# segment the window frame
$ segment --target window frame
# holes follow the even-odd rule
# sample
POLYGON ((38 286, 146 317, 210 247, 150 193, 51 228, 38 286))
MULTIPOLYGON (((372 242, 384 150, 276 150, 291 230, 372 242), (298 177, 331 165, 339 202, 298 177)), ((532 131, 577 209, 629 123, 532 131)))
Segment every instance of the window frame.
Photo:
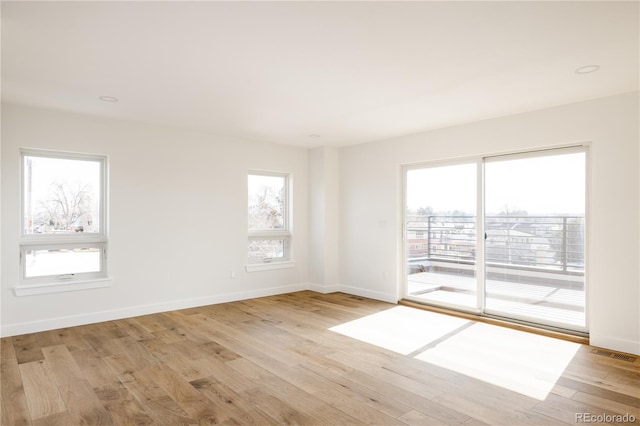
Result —
POLYGON ((269 269, 277 269, 293 266, 292 245, 292 213, 291 204, 292 180, 291 173, 256 170, 249 170, 247 174, 247 230, 248 234, 247 247, 247 264, 246 268, 248 272, 269 269), (283 225, 282 229, 250 229, 248 222, 249 213, 248 187, 248 183, 250 176, 257 176, 276 177, 284 179, 284 188, 283 225), (284 245, 284 252, 282 257, 267 257, 255 259, 249 258, 249 243, 253 241, 283 241, 284 245))
POLYGON ((39 149, 23 148, 20 152, 20 233, 19 244, 20 268, 19 285, 15 288, 18 296, 72 290, 77 289, 73 284, 78 284, 82 288, 93 288, 107 285, 87 285, 87 283, 108 280, 107 256, 108 252, 108 219, 107 214, 108 192, 108 157, 103 155, 44 150, 39 149), (99 228, 97 232, 78 232, 71 234, 26 234, 25 187, 26 174, 25 165, 27 157, 35 157, 65 160, 91 161, 99 163, 99 207, 98 212, 99 228), (100 270, 95 272, 86 272, 44 275, 43 276, 27 277, 26 253, 31 250, 41 250, 80 249, 91 246, 100 248, 100 270), (61 291, 58 286, 65 289, 61 291))

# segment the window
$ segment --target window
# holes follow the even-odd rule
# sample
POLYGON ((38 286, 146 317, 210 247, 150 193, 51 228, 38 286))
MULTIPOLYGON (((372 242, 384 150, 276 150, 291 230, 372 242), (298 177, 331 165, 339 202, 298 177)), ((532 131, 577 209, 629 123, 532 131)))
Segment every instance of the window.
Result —
POLYGON ((106 258, 107 248, 106 225, 106 157, 99 156, 30 150, 23 150, 21 154, 22 180, 22 229, 20 246, 21 286, 31 286, 85 282, 106 277, 106 258))
POLYGON ((289 205, 289 176, 285 174, 261 172, 250 172, 248 176, 248 263, 253 265, 260 264, 268 264, 274 262, 283 262, 291 259, 291 233, 290 229, 291 221, 289 205))

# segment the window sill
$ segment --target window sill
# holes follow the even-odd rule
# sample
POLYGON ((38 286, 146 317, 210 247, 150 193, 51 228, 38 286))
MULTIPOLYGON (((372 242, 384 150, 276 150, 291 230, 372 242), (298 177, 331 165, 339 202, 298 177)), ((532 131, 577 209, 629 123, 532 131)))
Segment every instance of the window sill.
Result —
POLYGON ((281 269, 294 268, 295 266, 295 261, 274 261, 266 263, 246 264, 246 272, 255 272, 260 271, 281 269))
POLYGON ((22 285, 14 287, 15 295, 19 297, 37 295, 57 293, 60 292, 75 291, 100 288, 111 287, 112 283, 112 279, 109 277, 105 278, 98 278, 72 282, 58 283, 35 284, 31 285, 22 285))

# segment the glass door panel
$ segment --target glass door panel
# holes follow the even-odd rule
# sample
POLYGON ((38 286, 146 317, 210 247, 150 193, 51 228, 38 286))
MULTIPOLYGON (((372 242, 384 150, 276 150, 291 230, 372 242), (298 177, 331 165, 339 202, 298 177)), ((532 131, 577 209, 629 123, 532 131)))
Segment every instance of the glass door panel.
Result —
POLYGON ((585 315, 585 171, 585 152, 556 150, 542 154, 498 157, 485 160, 484 168, 485 212, 485 242, 484 246, 485 270, 485 313, 581 331, 586 330, 585 315))
POLYGON ((413 300, 469 310, 477 310, 476 252, 477 242, 476 224, 477 198, 477 173, 478 167, 476 163, 461 164, 407 169, 405 192, 405 255, 407 279, 407 297, 413 300))

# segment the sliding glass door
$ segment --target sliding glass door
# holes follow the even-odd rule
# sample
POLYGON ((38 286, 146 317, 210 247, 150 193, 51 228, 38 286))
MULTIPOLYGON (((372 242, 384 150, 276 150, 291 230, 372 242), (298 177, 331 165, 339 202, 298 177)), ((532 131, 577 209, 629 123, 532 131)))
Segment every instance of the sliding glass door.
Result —
POLYGON ((485 243, 485 312, 492 314, 581 330, 585 328, 585 283, 584 279, 585 259, 584 241, 585 231, 585 152, 551 151, 532 154, 498 157, 485 159, 484 169, 485 189, 485 230, 487 237, 485 243))
POLYGON ((406 297, 415 301, 576 331, 586 331, 585 310, 585 211, 586 153, 583 147, 484 158, 463 163, 425 165, 405 169, 405 210, 404 255, 406 271, 406 297))
POLYGON ((475 310, 477 305, 476 261, 477 231, 477 163, 465 163, 410 169, 406 173, 406 210, 405 223, 406 259, 408 295, 418 300, 451 307, 460 307, 475 310))

